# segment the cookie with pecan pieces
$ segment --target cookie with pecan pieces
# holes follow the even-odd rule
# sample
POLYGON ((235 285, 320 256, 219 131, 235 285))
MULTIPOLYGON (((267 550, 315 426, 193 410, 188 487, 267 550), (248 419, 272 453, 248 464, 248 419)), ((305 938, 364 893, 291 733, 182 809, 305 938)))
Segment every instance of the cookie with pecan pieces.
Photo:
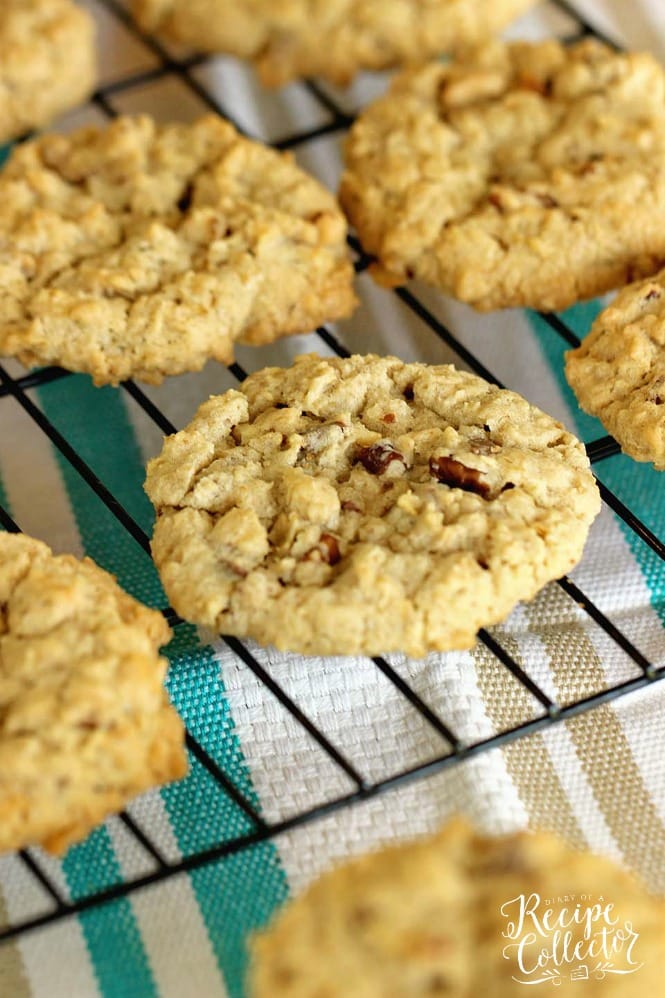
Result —
POLYGON ((651 54, 619 53, 590 38, 568 48, 557 42, 488 44, 444 65, 438 62, 397 77, 387 95, 368 107, 354 124, 346 144, 346 167, 341 186, 341 201, 367 253, 377 258, 373 271, 379 281, 395 284, 416 277, 482 310, 519 306, 556 310, 655 272, 665 261, 665 70, 651 54))
POLYGON ((549 832, 517 833, 493 837, 475 833, 466 823, 456 819, 434 835, 355 858, 324 874, 278 914, 266 931, 253 938, 248 993, 255 998, 437 998, 516 998, 531 985, 552 986, 557 994, 598 998, 635 998, 660 993, 665 946, 665 901, 648 894, 642 884, 608 858, 574 850, 549 832))
POLYGON ((639 461, 652 462, 657 470, 665 470, 665 269, 652 278, 632 284, 621 291, 610 305, 599 314, 580 347, 566 354, 566 377, 584 410, 598 417, 628 455, 639 461))
POLYGON ((187 768, 183 725, 169 702, 163 683, 167 665, 157 650, 170 639, 170 631, 162 615, 139 604, 118 586, 115 579, 88 559, 79 560, 69 555, 54 555, 46 545, 29 537, 0 532, 0 852, 38 844, 56 853, 82 838, 107 816, 122 809, 132 797, 152 787, 184 776, 187 768))
POLYGON ((599 508, 599 495, 582 445, 558 423, 516 395, 450 366, 431 367, 375 356, 328 359, 301 355, 290 369, 268 368, 251 375, 239 388, 203 403, 190 426, 166 440, 162 454, 148 464, 146 490, 158 512, 152 551, 169 598, 180 615, 226 633, 252 637, 261 643, 310 654, 370 654, 399 650, 418 658, 432 650, 470 647, 479 628, 502 619, 520 599, 530 599, 548 581, 568 571, 580 557, 588 529, 599 508))
POLYGON ((118 118, 104 128, 86 127, 68 135, 48 135, 16 148, 0 176, 0 354, 16 356, 25 364, 56 365, 91 374, 96 384, 117 383, 132 376, 156 384, 166 376, 200 369, 210 359, 232 362, 235 341, 262 345, 290 333, 305 333, 325 321, 346 317, 354 308, 353 271, 346 243, 346 222, 332 194, 297 166, 292 157, 240 136, 229 123, 210 115, 191 123, 158 124, 147 116, 118 118))

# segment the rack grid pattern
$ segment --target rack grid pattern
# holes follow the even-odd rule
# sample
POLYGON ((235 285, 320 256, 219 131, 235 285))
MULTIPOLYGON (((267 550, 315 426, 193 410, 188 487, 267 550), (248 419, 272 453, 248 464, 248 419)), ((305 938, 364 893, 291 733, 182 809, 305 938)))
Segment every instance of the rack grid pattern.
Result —
MULTIPOLYGON (((26 876, 38 884, 46 899, 43 913, 0 929, 0 942, 12 939, 27 931, 85 911, 171 877, 211 863, 291 829, 414 780, 438 773, 463 761, 545 729, 665 678, 665 666, 655 666, 571 579, 563 578, 557 584, 637 667, 636 676, 564 706, 555 702, 489 631, 480 631, 479 639, 539 705, 536 716, 499 733, 471 743, 464 741, 383 657, 373 658, 375 666, 439 737, 441 749, 436 758, 405 768, 378 781, 369 780, 301 709, 241 640, 225 636, 226 646, 309 734, 327 757, 351 782, 352 790, 283 819, 269 823, 192 734, 187 732, 187 749, 214 779, 219 791, 233 801, 247 819, 246 832, 171 863, 151 838, 150 832, 126 812, 119 816, 125 828, 152 860, 152 871, 71 901, 65 897, 35 850, 24 850, 18 855, 26 876)), ((143 550, 149 554, 149 539, 142 528, 28 394, 30 390, 72 375, 52 366, 15 378, 0 364, 0 414, 4 398, 12 398, 143 550)), ((142 37, 119 0, 98 0, 108 13, 135 35, 157 60, 156 67, 131 74, 100 88, 92 97, 93 104, 108 118, 116 114, 111 97, 175 73, 207 107, 231 120, 243 132, 243 127, 199 81, 194 71, 207 63, 207 56, 174 57, 156 40, 142 37)), ((307 131, 291 134, 273 143, 279 149, 294 149, 323 136, 347 130, 354 119, 315 81, 304 81, 301 85, 321 107, 328 120, 307 131)), ((399 287, 392 292, 473 371, 492 382, 501 382, 409 289, 399 287)), ((661 560, 665 560, 665 543, 616 495, 600 481, 602 500, 661 560)), ((175 432, 176 428, 139 386, 130 381, 120 386, 164 434, 175 432)), ((619 453, 619 447, 611 437, 604 436, 586 445, 591 462, 595 465, 619 453)), ((541 314, 553 334, 572 347, 580 341, 559 315, 541 314)), ((599 34, 566 0, 551 1, 576 21, 580 28, 573 38, 599 34)), ((322 328, 316 331, 321 343, 341 357, 349 354, 330 329, 322 328)), ((354 237, 350 237, 357 272, 365 271, 371 262, 354 237)), ((0 505, 0 528, 14 532, 21 528, 0 505)), ((162 611, 170 624, 177 628, 182 622, 169 607, 162 611)), ((239 382, 246 374, 237 362, 228 369, 239 382)))

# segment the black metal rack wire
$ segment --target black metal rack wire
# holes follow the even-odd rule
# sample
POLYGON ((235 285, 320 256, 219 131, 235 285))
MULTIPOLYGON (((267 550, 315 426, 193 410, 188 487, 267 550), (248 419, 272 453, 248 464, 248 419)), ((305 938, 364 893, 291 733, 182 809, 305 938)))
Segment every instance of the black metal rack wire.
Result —
MULTIPOLYGON (((269 822, 190 732, 186 735, 189 752, 211 776, 219 790, 240 809, 248 821, 247 831, 171 863, 146 829, 127 813, 120 814, 121 822, 152 862, 151 871, 70 901, 64 895, 35 850, 24 850, 18 855, 26 877, 41 888, 45 903, 42 913, 0 929, 0 943, 124 896, 140 889, 216 861, 330 813, 416 780, 438 773, 478 755, 533 734, 665 678, 665 667, 650 662, 636 646, 570 578, 561 579, 558 585, 636 666, 636 676, 565 705, 556 704, 492 633, 482 630, 478 639, 539 705, 537 715, 508 729, 474 742, 464 741, 384 658, 373 658, 375 666, 439 737, 442 749, 437 756, 373 782, 364 775, 293 700, 244 643, 233 637, 223 638, 228 648, 309 734, 331 763, 351 781, 352 790, 277 821, 269 822)), ((12 398, 143 550, 149 553, 149 539, 138 523, 28 394, 30 390, 72 375, 52 366, 15 378, 0 364, 0 415, 3 398, 12 398)), ((158 66, 104 86, 93 95, 92 102, 109 118, 116 113, 110 98, 123 91, 175 73, 211 109, 234 121, 226 108, 202 86, 192 71, 206 62, 206 57, 174 58, 158 41, 141 36, 124 8, 115 0, 100 0, 110 14, 120 20, 157 58, 158 66)), ((499 383, 490 370, 407 288, 397 288, 393 293, 472 370, 489 380, 499 383)), ((292 134, 273 144, 280 149, 290 149, 328 134, 345 131, 353 120, 316 82, 306 80, 302 85, 327 113, 328 121, 308 131, 292 134)), ((603 501, 660 559, 665 561, 665 543, 609 488, 599 481, 603 501)), ((172 433, 176 429, 139 386, 130 381, 121 387, 163 433, 172 433)), ((604 436, 586 445, 591 462, 595 465, 619 453, 619 447, 611 437, 604 436)), ((554 336, 573 346, 580 342, 560 315, 541 314, 554 336)), ((551 0, 580 26, 574 38, 590 35, 602 37, 566 0, 551 0)), ((329 329, 318 329, 319 340, 340 357, 348 352, 329 329)), ((358 273, 366 269, 371 262, 352 238, 358 273)), ((0 505, 0 527, 12 532, 21 528, 0 505)), ((170 608, 162 610, 170 624, 177 628, 181 622, 170 608)), ((239 381, 246 375, 238 363, 229 368, 239 381)))

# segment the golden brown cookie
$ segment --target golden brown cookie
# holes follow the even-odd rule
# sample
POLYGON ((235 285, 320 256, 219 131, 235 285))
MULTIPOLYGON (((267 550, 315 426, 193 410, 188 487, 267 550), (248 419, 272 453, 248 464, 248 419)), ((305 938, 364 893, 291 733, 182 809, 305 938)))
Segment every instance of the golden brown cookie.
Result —
POLYGON ((96 77, 96 60, 93 22, 89 14, 70 0, 3 0, 0 4, 0 143, 44 125, 56 116, 83 101, 93 89, 96 77))
POLYGON ((520 599, 530 599, 548 581, 566 573, 580 558, 588 529, 599 508, 599 497, 583 446, 558 423, 518 396, 450 366, 430 366, 374 356, 324 359, 307 354, 288 369, 268 368, 251 375, 240 387, 204 403, 189 426, 166 440, 162 454, 149 463, 145 489, 158 511, 152 552, 170 601, 181 616, 223 632, 306 654, 373 654, 398 650, 418 658, 433 650, 471 647, 479 628, 504 618, 520 599))
POLYGON ((531 993, 589 996, 593 998, 640 998, 661 993, 665 940, 665 902, 649 896, 633 878, 607 859, 569 849, 551 834, 524 833, 492 838, 473 833, 466 824, 455 820, 434 836, 357 858, 324 875, 278 914, 270 927, 253 941, 249 991, 252 998, 458 998, 512 998, 531 993))
POLYGON ((582 408, 600 419, 608 432, 614 436, 624 452, 639 461, 652 462, 657 470, 665 470, 665 270, 651 278, 632 284, 621 291, 609 307, 600 313, 580 347, 567 353, 565 372, 582 408))
POLYGON ((87 559, 80 561, 69 555, 55 556, 45 544, 24 536, 0 533, 0 852, 38 843, 56 853, 82 838, 108 815, 121 809, 131 798, 149 788, 184 776, 187 766, 183 746, 183 727, 162 686, 167 664, 157 649, 168 641, 171 633, 161 614, 144 607, 120 589, 114 578, 87 559))
POLYGON ((157 384, 164 376, 199 369, 211 358, 230 363, 235 340, 259 345, 348 315, 354 307, 353 269, 347 254, 345 221, 333 196, 296 166, 290 154, 282 154, 241 137, 229 123, 210 115, 192 124, 158 125, 148 117, 118 118, 105 128, 87 127, 68 135, 49 135, 15 149, 0 177, 0 354, 17 356, 24 364, 52 364, 90 373, 97 384, 114 383, 133 376, 157 384))
POLYGON ((378 260, 373 272, 379 281, 396 284, 417 277, 482 310, 519 306, 556 310, 655 271, 665 260, 665 70, 650 54, 618 53, 590 38, 567 48, 556 42, 484 45, 451 64, 434 63, 396 78, 388 94, 367 108, 353 126, 346 144, 346 168, 341 185, 341 201, 366 251, 378 260))
POLYGON ((470 44, 497 32, 533 4, 534 0, 363 0, 189 0, 132 0, 132 8, 141 27, 205 51, 230 53, 255 61, 264 84, 276 87, 300 76, 321 75, 336 83, 348 83, 359 69, 383 69, 406 63, 420 63, 430 57, 470 44))

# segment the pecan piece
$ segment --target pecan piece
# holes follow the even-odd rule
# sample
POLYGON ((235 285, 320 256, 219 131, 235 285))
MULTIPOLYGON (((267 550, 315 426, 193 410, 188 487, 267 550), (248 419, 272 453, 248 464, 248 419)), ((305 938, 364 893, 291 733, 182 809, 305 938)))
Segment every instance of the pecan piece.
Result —
POLYGON ((460 462, 450 457, 430 457, 429 464, 430 474, 443 484, 475 493, 487 499, 491 490, 489 484, 482 479, 481 472, 476 469, 467 467, 460 462))
POLYGON ((392 461, 399 461, 406 468, 406 462, 404 457, 390 442, 382 441, 367 447, 363 447, 359 449, 356 455, 356 462, 360 462, 367 471, 374 475, 379 475, 384 473, 392 461))
POLYGON ((341 560, 341 556, 337 539, 332 535, 328 533, 322 533, 317 546, 313 548, 304 556, 304 560, 318 560, 332 566, 337 564, 341 560))

